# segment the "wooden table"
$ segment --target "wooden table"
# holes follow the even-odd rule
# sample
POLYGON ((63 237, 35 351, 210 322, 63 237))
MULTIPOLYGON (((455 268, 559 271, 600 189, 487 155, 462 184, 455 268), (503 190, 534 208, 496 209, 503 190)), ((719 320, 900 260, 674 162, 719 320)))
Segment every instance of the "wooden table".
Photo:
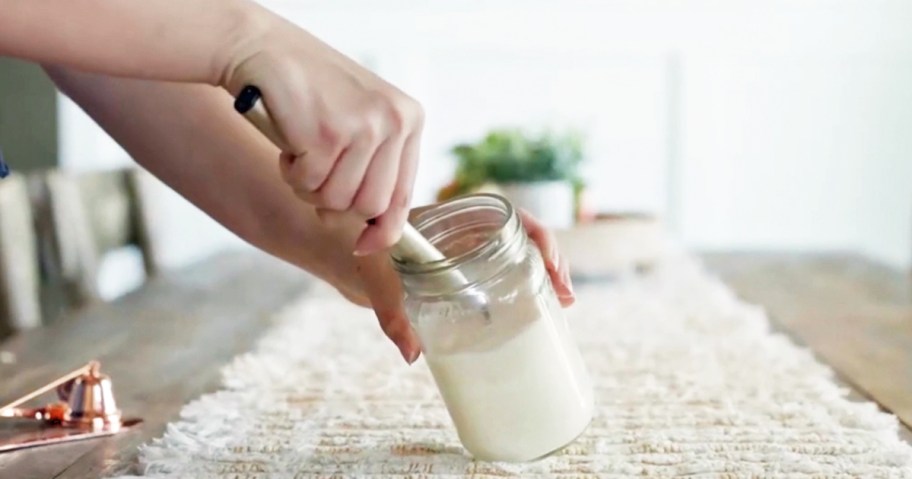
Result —
MULTIPOLYGON (((128 413, 142 412, 146 423, 138 430, 107 438, 9 453, 0 455, 0 478, 90 478, 133 472, 138 445, 162 434, 165 424, 175 418, 183 404, 218 387, 219 369, 239 353, 249 350, 260 333, 269 325, 269 314, 305 291, 312 280, 299 271, 259 254, 233 254, 216 257, 179 272, 157 278, 138 291, 111 304, 95 306, 49 326, 4 342, 0 349, 16 356, 15 364, 0 364, 0 404, 94 358, 101 359, 104 371, 113 377, 119 406, 128 413)), ((853 255, 807 256, 775 254, 706 254, 707 265, 733 287, 745 300, 767 306, 778 326, 812 349, 825 361, 833 366, 858 395, 870 398, 912 423, 912 282, 908 277, 853 255)))
POLYGON ((836 372, 839 380, 851 388, 855 396, 875 401, 882 409, 893 413, 902 421, 901 436, 912 443, 912 285, 912 273, 901 273, 857 255, 849 254, 810 255, 762 253, 721 254, 704 254, 705 264, 722 279, 747 302, 764 306, 778 329, 787 333, 797 342, 810 348, 822 362, 829 364, 836 372))
POLYGON ((219 386, 219 369, 238 354, 250 350, 276 310, 304 292, 312 280, 302 272, 261 254, 230 254, 216 257, 184 270, 155 278, 138 291, 111 304, 94 306, 48 326, 11 339, 0 345, 0 350, 15 354, 16 364, 0 364, 0 403, 4 403, 96 358, 101 361, 102 371, 112 377, 118 406, 128 415, 140 413, 145 422, 138 430, 107 438, 0 454, 0 479, 51 478, 90 478, 132 472, 138 445, 160 435, 168 421, 175 418, 183 404, 219 386))

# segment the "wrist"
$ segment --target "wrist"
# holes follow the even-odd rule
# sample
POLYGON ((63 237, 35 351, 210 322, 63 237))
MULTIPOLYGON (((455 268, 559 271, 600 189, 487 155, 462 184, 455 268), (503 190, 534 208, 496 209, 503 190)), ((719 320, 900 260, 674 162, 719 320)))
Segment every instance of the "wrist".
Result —
POLYGON ((261 51, 268 42, 266 38, 269 33, 278 29, 284 20, 267 9, 249 0, 226 0, 224 4, 223 27, 219 31, 223 32, 223 38, 222 45, 213 56, 209 83, 223 88, 229 91, 232 95, 236 95, 244 85, 234 85, 236 73, 242 64, 261 51))

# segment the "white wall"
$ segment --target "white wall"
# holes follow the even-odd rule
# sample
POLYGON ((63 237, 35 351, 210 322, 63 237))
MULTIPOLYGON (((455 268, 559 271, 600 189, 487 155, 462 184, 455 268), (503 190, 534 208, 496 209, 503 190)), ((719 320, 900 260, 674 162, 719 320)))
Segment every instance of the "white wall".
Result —
MULTIPOLYGON (((909 264, 912 254, 912 36, 912 2, 845 0, 708 1, 500 1, 470 2, 272 0, 263 2, 369 66, 423 102, 429 115, 415 201, 430 202, 436 188, 449 179, 453 161, 446 152, 454 142, 475 138, 492 126, 581 126, 589 132, 591 156, 587 174, 601 209, 646 210, 661 214, 678 235, 693 247, 744 248, 857 249, 901 267, 909 264)), ((62 148, 67 164, 89 169, 124 156, 65 104, 62 148)), ((233 240, 172 198, 180 227, 173 254, 176 262, 212 248, 184 241, 191 237, 226 245, 233 240)))

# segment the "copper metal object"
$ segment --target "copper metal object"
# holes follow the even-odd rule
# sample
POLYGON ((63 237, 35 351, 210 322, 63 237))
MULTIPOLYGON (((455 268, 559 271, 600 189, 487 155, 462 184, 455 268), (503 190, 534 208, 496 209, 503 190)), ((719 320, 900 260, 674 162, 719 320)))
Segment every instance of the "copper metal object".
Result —
POLYGON ((123 419, 114 399, 110 378, 100 373, 100 364, 95 360, 86 365, 0 408, 0 426, 0 453, 25 448, 111 435, 141 423, 140 419, 123 419), (52 390, 56 390, 59 401, 40 407, 28 408, 19 406, 52 390))

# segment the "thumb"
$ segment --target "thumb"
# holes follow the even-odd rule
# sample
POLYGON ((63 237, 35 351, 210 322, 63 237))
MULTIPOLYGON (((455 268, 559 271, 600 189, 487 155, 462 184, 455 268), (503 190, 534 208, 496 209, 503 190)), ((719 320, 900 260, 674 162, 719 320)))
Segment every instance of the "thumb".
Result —
POLYGON ((364 290, 378 319, 380 326, 385 334, 397 347, 407 363, 412 364, 420 356, 420 344, 417 337, 412 329, 406 313, 403 300, 404 296, 400 281, 394 270, 386 253, 381 252, 376 254, 357 258, 357 266, 362 282, 364 290))
POLYGON ((525 210, 519 210, 518 212, 523 225, 529 237, 541 251, 545 266, 561 305, 565 307, 572 305, 575 299, 568 263, 560 253, 554 234, 537 219, 525 210))

